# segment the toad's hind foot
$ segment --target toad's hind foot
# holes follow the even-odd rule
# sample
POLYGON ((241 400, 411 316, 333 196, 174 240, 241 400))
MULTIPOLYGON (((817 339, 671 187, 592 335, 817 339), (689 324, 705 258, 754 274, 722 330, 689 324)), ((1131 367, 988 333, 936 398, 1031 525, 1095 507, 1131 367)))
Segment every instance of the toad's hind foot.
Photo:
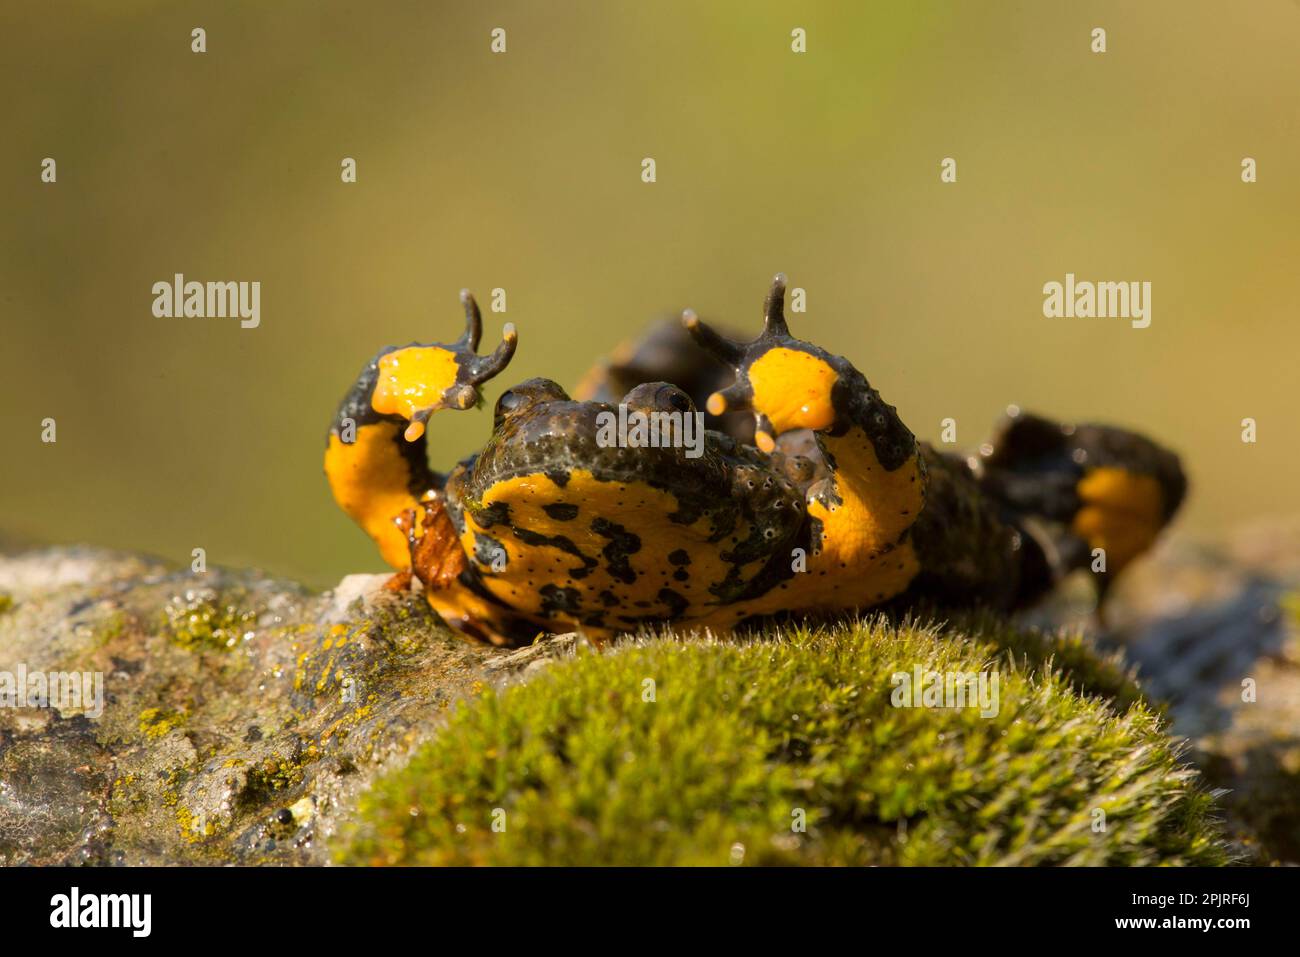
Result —
POLYGON ((1095 575, 1100 605, 1116 577, 1138 556, 1148 550, 1179 508, 1188 486, 1178 456, 1138 433, 1110 426, 1061 424, 1011 407, 981 455, 971 465, 983 492, 1000 506, 1007 518, 1039 538, 1051 573, 1049 584, 1077 569, 1087 568, 1095 575))

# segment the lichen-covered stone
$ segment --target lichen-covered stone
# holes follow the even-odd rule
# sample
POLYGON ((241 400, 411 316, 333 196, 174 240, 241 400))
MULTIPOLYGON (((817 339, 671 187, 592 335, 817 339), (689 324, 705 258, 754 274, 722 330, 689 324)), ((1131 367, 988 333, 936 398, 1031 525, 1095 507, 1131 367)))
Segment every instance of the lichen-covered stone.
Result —
MULTIPOLYGON (((383 575, 350 580, 344 594, 311 595, 294 584, 219 570, 192 575, 143 558, 89 549, 50 549, 0 557, 0 591, 10 599, 0 616, 0 670, 99 673, 103 682, 103 714, 64 714, 53 708, 0 708, 0 864, 317 863, 327 860, 323 846, 380 768, 435 732, 452 700, 472 696, 497 676, 512 672, 511 655, 453 635, 430 614, 422 597, 383 591, 383 575)), ((542 651, 529 649, 520 670, 542 651)), ((561 642, 546 645, 547 654, 567 647, 561 642)))

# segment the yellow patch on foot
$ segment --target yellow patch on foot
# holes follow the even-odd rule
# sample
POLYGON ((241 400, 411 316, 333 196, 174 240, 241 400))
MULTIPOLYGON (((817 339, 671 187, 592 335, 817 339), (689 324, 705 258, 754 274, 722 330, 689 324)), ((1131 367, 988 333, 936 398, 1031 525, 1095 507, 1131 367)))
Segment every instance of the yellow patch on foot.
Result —
POLYGON ((752 407, 770 420, 777 434, 796 429, 824 430, 834 424, 835 414, 831 399, 831 389, 839 378, 834 369, 822 359, 802 351, 778 347, 765 352, 748 368, 748 378, 753 391, 752 407))
MULTIPOLYGON (((456 384, 459 367, 455 353, 438 346, 413 346, 388 353, 379 359, 379 376, 370 404, 380 414, 398 414, 410 420, 416 412, 440 403, 444 392, 456 384)), ((411 441, 419 437, 418 433, 406 437, 411 441)))
POLYGON ((1082 504, 1072 523, 1071 532, 1085 540, 1092 549, 1103 548, 1106 554, 1107 571, 1115 575, 1153 544, 1164 522, 1164 500, 1160 484, 1155 477, 1133 473, 1121 468, 1103 467, 1091 470, 1077 483, 1076 490, 1082 504))

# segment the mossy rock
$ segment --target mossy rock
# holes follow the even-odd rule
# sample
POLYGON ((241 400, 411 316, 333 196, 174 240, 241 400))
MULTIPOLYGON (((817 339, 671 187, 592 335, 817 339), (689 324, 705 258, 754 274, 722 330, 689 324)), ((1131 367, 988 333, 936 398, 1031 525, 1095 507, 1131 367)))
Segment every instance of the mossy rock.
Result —
POLYGON ((50 548, 0 556, 0 592, 13 596, 13 605, 0 614, 0 679, 22 664, 28 672, 84 674, 100 692, 89 700, 0 708, 0 865, 325 864, 325 838, 354 813, 355 799, 389 761, 401 761, 415 744, 436 736, 452 703, 511 667, 510 653, 470 642, 449 632, 418 595, 388 591, 385 575, 347 579, 333 592, 315 596, 295 583, 214 567, 203 573, 136 556, 85 548, 50 548))
POLYGON ((596 651, 574 636, 551 637, 523 650, 493 649, 448 632, 419 595, 389 591, 386 576, 353 576, 322 596, 251 572, 178 569, 138 556, 62 547, 0 556, 0 590, 14 601, 0 616, 0 659, 35 670, 103 675, 103 708, 0 707, 0 862, 7 864, 319 864, 329 861, 399 863, 1222 863, 1226 858, 1207 794, 1126 670, 1078 637, 1049 637, 990 618, 961 618, 942 626, 876 619, 843 628, 777 629, 739 641, 651 635, 596 651), (997 669, 1000 709, 986 719, 976 710, 897 709, 890 705, 891 675, 914 668, 955 673, 997 669))
POLYGON ((842 627, 786 630, 737 642, 664 635, 626 641, 604 651, 582 650, 458 707, 443 730, 361 796, 357 819, 337 840, 336 860, 357 864, 1073 864, 1077 865, 1224 864, 1228 857, 1209 795, 1165 730, 1165 723, 1115 661, 1098 659, 1076 639, 1055 639, 1009 629, 987 618, 942 627, 874 619, 842 627), (1000 707, 987 718, 976 708, 894 707, 892 674, 915 669, 940 672, 997 672, 1000 707))

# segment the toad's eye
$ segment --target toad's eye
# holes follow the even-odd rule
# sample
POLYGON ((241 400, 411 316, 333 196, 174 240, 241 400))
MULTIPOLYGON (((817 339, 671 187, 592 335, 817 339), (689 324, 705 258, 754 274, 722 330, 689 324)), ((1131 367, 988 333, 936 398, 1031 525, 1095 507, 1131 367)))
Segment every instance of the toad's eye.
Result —
POLYGON ((526 395, 512 389, 504 392, 497 400, 494 413, 494 425, 500 425, 504 418, 528 405, 530 400, 526 395))
POLYGON ((679 411, 684 413, 691 411, 692 403, 689 397, 680 389, 673 387, 664 391, 667 393, 662 396, 662 400, 666 403, 670 410, 679 411))
POLYGON ((542 378, 533 378, 524 381, 505 391, 497 400, 494 416, 494 427, 500 427, 506 419, 526 411, 533 407, 553 402, 563 402, 569 399, 567 393, 555 382, 542 378))
POLYGON ((647 412, 677 412, 685 414, 694 411, 694 405, 688 394, 676 386, 662 382, 651 382, 636 387, 625 396, 623 403, 631 410, 647 412))

